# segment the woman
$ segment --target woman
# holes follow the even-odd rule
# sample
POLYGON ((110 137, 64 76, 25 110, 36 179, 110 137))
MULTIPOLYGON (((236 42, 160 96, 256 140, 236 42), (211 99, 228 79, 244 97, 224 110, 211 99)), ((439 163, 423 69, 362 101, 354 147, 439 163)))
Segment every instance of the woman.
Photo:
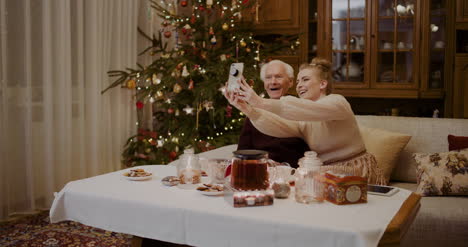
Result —
POLYGON ((315 151, 324 164, 323 170, 327 170, 363 176, 368 178, 369 183, 380 184, 384 182, 382 174, 379 170, 374 156, 366 152, 365 146, 362 138, 353 112, 347 100, 342 95, 331 94, 331 63, 325 59, 314 58, 310 64, 301 65, 298 76, 296 90, 300 98, 286 96, 278 100, 265 99, 257 95, 243 79, 240 83, 242 88, 236 93, 225 95, 229 102, 247 115, 257 129, 266 134, 278 137, 301 137, 307 142, 311 150, 315 151))

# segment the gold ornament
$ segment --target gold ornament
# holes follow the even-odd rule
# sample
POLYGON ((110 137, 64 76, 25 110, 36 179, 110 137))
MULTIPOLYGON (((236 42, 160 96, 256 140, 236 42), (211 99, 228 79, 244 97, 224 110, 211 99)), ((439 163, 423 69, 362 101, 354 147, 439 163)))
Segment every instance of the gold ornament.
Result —
POLYGON ((156 95, 158 99, 162 99, 164 95, 162 91, 158 91, 157 90, 156 95))
POLYGON ((132 89, 134 89, 136 86, 136 81, 133 79, 131 79, 127 81, 127 88, 132 89))
POLYGON ((178 93, 180 93, 182 89, 182 87, 177 83, 176 83, 173 88, 173 92, 178 93))
POLYGON ((250 53, 251 51, 251 50, 248 46, 246 49, 246 52, 250 53))
POLYGON ((241 40, 240 43, 241 47, 246 47, 247 43, 243 40, 241 40))
POLYGON ((226 31, 229 29, 229 25, 227 23, 223 23, 225 24, 222 24, 222 29, 226 31))

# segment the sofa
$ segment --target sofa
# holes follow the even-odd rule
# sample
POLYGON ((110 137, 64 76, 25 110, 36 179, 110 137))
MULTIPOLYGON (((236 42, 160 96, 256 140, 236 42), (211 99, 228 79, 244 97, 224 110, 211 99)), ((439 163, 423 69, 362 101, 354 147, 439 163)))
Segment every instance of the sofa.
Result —
MULTIPOLYGON (((406 146, 396 154, 396 164, 390 178, 390 185, 414 191, 417 189, 416 163, 413 157, 413 153, 425 153, 448 152, 447 136, 450 134, 458 136, 468 136, 468 119, 421 118, 384 116, 357 116, 357 120, 362 132, 363 127, 380 129, 392 132, 396 132, 412 136, 406 146)), ((426 247, 437 246, 468 246, 468 196, 432 196, 430 197, 422 197, 420 210, 413 223, 403 240, 401 246, 422 246, 426 247)), ((232 151, 236 150, 237 145, 230 145, 199 154, 200 157, 211 158, 232 157, 232 151)))

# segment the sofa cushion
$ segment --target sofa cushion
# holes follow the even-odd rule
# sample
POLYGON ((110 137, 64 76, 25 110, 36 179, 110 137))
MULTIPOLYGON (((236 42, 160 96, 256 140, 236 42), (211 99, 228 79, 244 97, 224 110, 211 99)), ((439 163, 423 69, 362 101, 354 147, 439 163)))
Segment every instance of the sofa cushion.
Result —
POLYGON ((468 148, 468 135, 467 137, 463 136, 460 136, 448 135, 449 151, 465 149, 466 148, 468 148))
POLYGON ((418 182, 419 186, 416 192, 424 196, 441 195, 468 195, 468 149, 464 149, 459 151, 454 151, 439 153, 415 153, 414 156, 417 166, 418 182))
POLYGON ((447 137, 450 134, 460 136, 468 136, 468 119, 429 118, 406 117, 384 116, 367 116, 357 115, 356 118, 358 122, 359 126, 363 126, 388 130, 407 134, 413 137, 402 151, 396 166, 390 180, 397 181, 412 182, 416 183, 416 164, 412 156, 415 153, 428 153, 443 152, 447 151, 448 144, 447 137))
POLYGON ((373 128, 364 127, 360 127, 362 137, 368 152, 374 155, 377 161, 379 167, 383 173, 385 181, 385 184, 388 184, 393 170, 395 167, 400 154, 411 138, 411 136, 404 134, 373 128))

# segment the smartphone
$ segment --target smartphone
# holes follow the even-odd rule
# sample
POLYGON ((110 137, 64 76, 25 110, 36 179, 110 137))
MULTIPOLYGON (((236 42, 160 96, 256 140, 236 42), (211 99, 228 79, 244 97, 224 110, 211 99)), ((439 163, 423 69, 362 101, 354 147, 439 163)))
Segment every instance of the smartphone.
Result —
POLYGON ((244 67, 244 64, 242 63, 232 63, 230 67, 229 74, 227 89, 228 91, 233 92, 240 88, 238 81, 242 76, 244 67))
POLYGON ((391 196, 397 192, 399 191, 399 189, 394 187, 377 185, 371 185, 371 184, 367 186, 368 192, 367 190, 368 194, 380 195, 385 196, 391 196))

